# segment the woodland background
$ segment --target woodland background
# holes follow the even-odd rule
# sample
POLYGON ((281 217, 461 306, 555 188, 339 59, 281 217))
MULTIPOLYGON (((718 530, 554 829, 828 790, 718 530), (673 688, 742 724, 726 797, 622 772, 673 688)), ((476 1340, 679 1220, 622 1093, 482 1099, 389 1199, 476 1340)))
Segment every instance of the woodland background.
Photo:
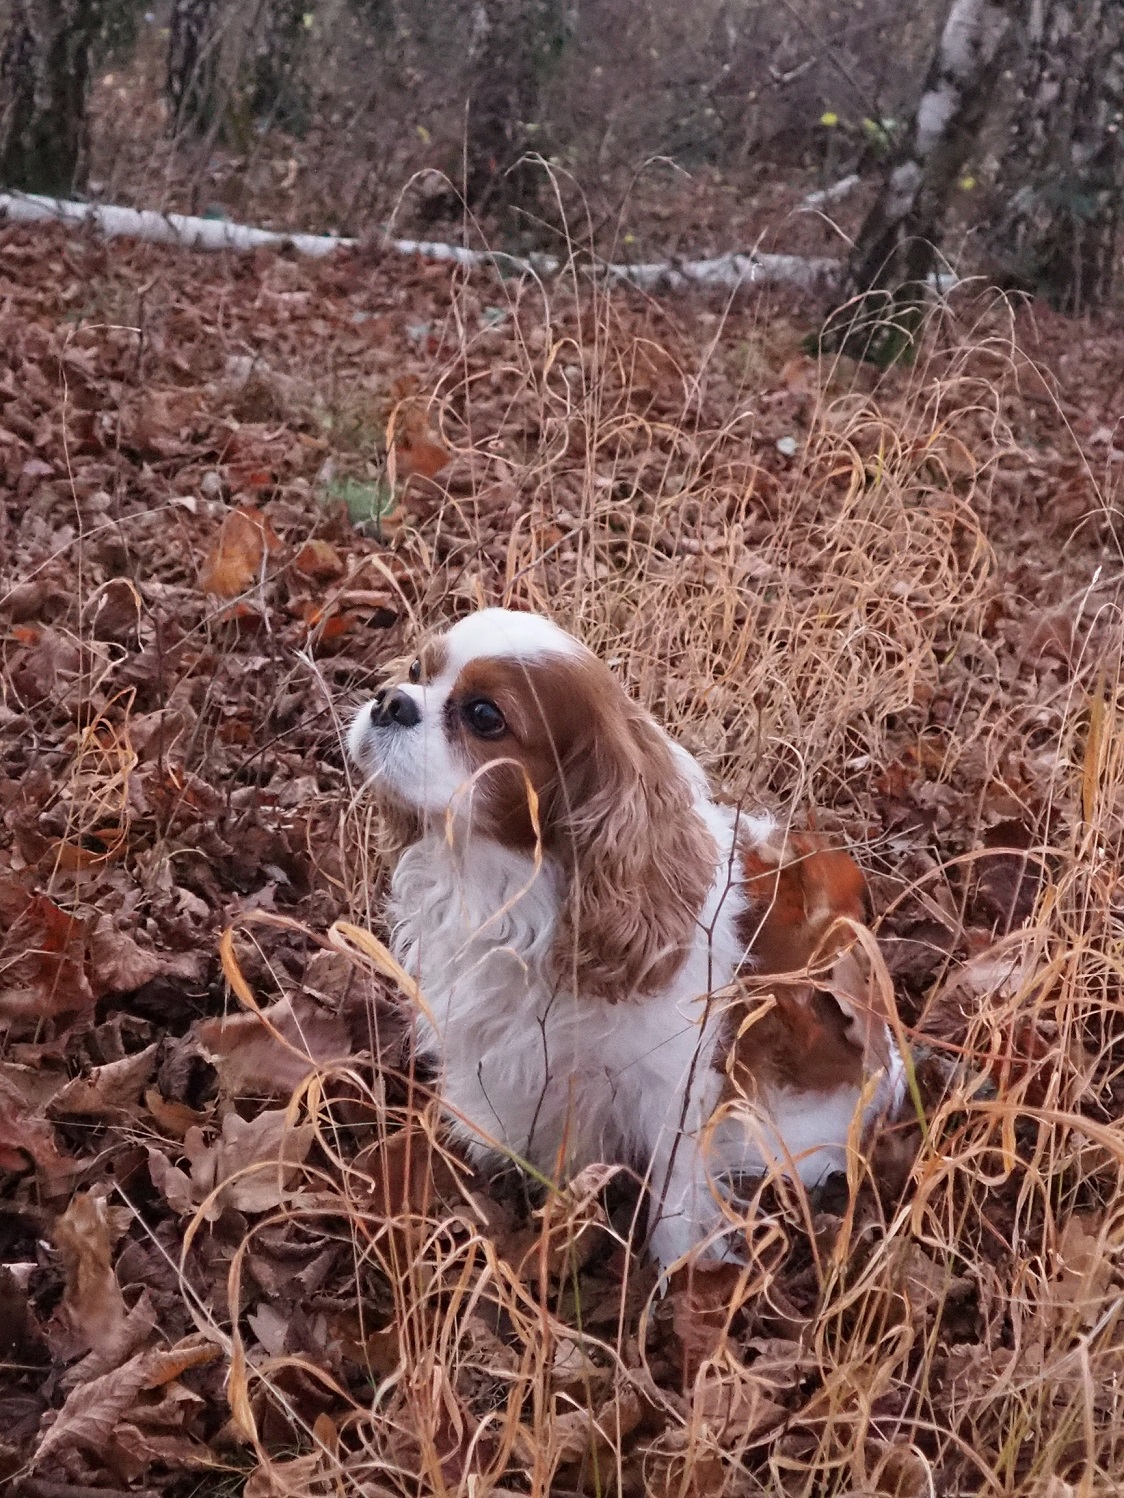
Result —
POLYGON ((0 424, 0 1481, 17 1497, 559 1494, 1084 1498, 1118 1493, 1124 1461, 1124 737, 1122 719, 1124 8, 1110 0, 617 3, 177 0, 0 0, 0 424), (641 1191, 623 1170, 542 1195, 472 1174, 445 1148, 437 1113, 410 1065, 404 1005, 379 944, 382 866, 342 748, 348 715, 423 627, 496 601, 547 610, 581 633, 706 765, 722 795, 772 807, 853 846, 868 875, 885 969, 916 1083, 911 1116, 814 1199, 774 1181, 746 1220, 746 1266, 680 1271, 665 1297, 629 1241, 641 1191), (15 217, 28 192, 357 238, 321 260, 284 248, 209 255, 15 217), (394 251, 387 235, 555 260, 440 262, 394 251), (734 252, 721 282, 683 287, 675 268, 734 252), (669 275, 639 287, 605 266, 663 262, 669 275))

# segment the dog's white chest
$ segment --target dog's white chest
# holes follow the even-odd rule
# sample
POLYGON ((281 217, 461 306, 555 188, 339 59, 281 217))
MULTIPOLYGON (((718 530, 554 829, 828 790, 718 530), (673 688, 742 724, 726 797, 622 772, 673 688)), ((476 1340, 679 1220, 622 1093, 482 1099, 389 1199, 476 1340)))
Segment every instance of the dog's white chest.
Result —
POLYGON ((559 877, 553 868, 492 845, 477 844, 461 855, 439 838, 425 838, 402 856, 391 888, 395 954, 417 979, 431 1014, 419 1022, 421 1049, 440 1066, 443 1099, 458 1132, 478 1157, 499 1150, 560 1178, 594 1161, 650 1154, 655 1137, 679 1130, 684 1097, 710 1070, 715 1024, 707 1021, 706 993, 729 977, 735 951, 715 952, 712 936, 703 931, 676 982, 660 995, 618 1003, 573 995, 555 981, 552 952, 559 912, 559 877))

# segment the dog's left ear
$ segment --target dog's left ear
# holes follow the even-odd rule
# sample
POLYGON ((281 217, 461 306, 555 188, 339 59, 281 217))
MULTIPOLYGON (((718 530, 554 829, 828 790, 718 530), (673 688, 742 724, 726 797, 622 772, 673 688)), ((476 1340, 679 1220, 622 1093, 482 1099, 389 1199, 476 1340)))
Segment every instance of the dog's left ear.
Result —
POLYGON ((646 995, 666 986, 682 964, 715 873, 716 846, 696 809, 693 789, 660 729, 614 685, 607 712, 592 703, 590 728, 561 767, 559 805, 554 815, 555 845, 570 873, 569 895, 555 953, 559 978, 572 992, 615 1000, 646 995))
POLYGON ((757 960, 756 971, 768 975, 800 971, 814 960, 822 960, 849 943, 847 928, 831 929, 843 918, 862 923, 866 917, 866 883, 861 871, 847 852, 826 848, 811 834, 789 834, 782 848, 750 848, 742 856, 748 911, 745 917, 749 949, 757 960))

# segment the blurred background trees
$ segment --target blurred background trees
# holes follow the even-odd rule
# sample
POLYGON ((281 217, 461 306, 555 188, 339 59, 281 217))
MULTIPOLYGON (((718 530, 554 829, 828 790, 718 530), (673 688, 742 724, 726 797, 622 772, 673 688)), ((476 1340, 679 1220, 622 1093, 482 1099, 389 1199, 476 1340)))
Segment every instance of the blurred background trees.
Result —
POLYGON ((1112 291, 1119 271, 1121 217, 1124 213, 1124 5, 1118 0, 1041 0, 1028 7, 1023 56, 1006 142, 995 173, 997 213, 989 236, 989 258, 1006 284, 1040 292, 1068 311, 1105 303, 1112 291))
POLYGON ((1118 291, 1124 163, 1124 5, 1114 0, 692 0, 359 0, 0 0, 0 187, 228 215, 281 226, 364 234, 392 222, 400 232, 484 237, 501 247, 558 249, 566 227, 605 257, 648 259, 763 247, 847 259, 850 290, 900 310, 916 297, 943 253, 958 266, 1074 310, 1103 304, 1118 291))
POLYGON ((172 0, 169 15, 166 82, 166 93, 169 109, 169 122, 173 133, 205 131, 220 114, 223 104, 219 89, 219 61, 221 41, 220 19, 221 13, 218 0, 172 0))
POLYGON ((102 33, 105 16, 102 0, 9 0, 0 47, 0 185, 46 194, 64 194, 80 185, 87 167, 87 97, 94 45, 102 33))

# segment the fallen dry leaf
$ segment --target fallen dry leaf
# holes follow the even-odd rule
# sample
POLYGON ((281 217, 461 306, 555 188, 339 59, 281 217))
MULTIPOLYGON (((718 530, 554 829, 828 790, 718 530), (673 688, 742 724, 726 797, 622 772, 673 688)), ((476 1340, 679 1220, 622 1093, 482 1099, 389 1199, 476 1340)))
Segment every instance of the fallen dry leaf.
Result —
POLYGON ((54 1237, 65 1270, 66 1282, 61 1311, 75 1337, 77 1351, 113 1342, 126 1319, 127 1313, 123 1296, 111 1265, 112 1247, 117 1235, 106 1199, 89 1193, 79 1193, 55 1225, 54 1237))
POLYGON ((104 1457, 116 1426, 132 1406, 146 1382, 150 1353, 139 1353, 124 1365, 75 1388, 67 1398, 62 1408, 46 1424, 32 1459, 32 1466, 38 1466, 50 1455, 61 1448, 78 1445, 97 1457, 104 1457))
POLYGON ((296 1169, 309 1153, 315 1133, 312 1124, 287 1125, 285 1109, 262 1111, 249 1123, 231 1111, 223 1120, 221 1136, 208 1145, 200 1128, 189 1128, 182 1149, 190 1164, 190 1176, 154 1148, 149 1149, 149 1167, 152 1179, 174 1211, 184 1213, 193 1211, 211 1197, 205 1214, 208 1220, 218 1220, 226 1206, 252 1213, 267 1211, 292 1197, 291 1185, 296 1169))
POLYGON ((4 1062, 0 1067, 0 1171, 21 1174, 30 1168, 37 1172, 40 1184, 48 1196, 59 1195, 80 1166, 60 1152, 54 1129, 29 1103, 26 1093, 17 1083, 18 1074, 26 1070, 4 1062))
POLYGON ((690 1262, 674 1274, 668 1294, 672 1309, 672 1325, 682 1349, 684 1379, 689 1383, 693 1381, 701 1365, 716 1355, 727 1343, 730 1325, 745 1295, 746 1273, 737 1264, 700 1262, 690 1262))
POLYGON ((394 1132, 385 1139, 367 1147, 353 1161, 354 1186, 368 1198, 374 1210, 390 1219, 403 1213, 422 1215, 432 1211, 436 1203, 454 1204, 462 1199, 463 1185, 457 1170, 458 1162, 436 1142, 429 1130, 416 1125, 394 1132))
POLYGON ((93 1342, 89 1353, 77 1363, 67 1369, 60 1380, 62 1387, 69 1389, 116 1369, 141 1348, 151 1343, 159 1319, 148 1292, 144 1290, 124 1318, 112 1331, 93 1342))
POLYGON ((187 1369, 212 1361, 220 1355, 217 1347, 193 1335, 167 1350, 150 1350, 137 1353, 124 1365, 80 1385, 71 1392, 60 1410, 46 1415, 41 1436, 30 1465, 40 1467, 46 1458, 64 1448, 78 1446, 98 1457, 104 1457, 118 1424, 132 1409, 141 1391, 161 1387, 187 1369))
POLYGON ((345 571, 345 565, 335 547, 328 541, 321 539, 312 539, 303 544, 293 559, 293 566, 298 573, 315 581, 331 581, 343 575, 345 571))
POLYGON ((1106 1240, 1104 1218, 1102 1213, 1073 1213, 1067 1220, 1058 1236, 1054 1282, 1055 1287, 1048 1313, 1057 1324, 1074 1323, 1083 1327, 1093 1324, 1102 1315, 1112 1285, 1117 1276, 1116 1258, 1118 1245, 1106 1240))
POLYGON ((451 462, 451 454, 439 444, 424 437, 413 441, 397 440, 394 445, 398 478, 413 476, 433 478, 451 462))
POLYGON ((410 394, 399 400, 392 412, 388 426, 388 440, 390 445, 389 470, 392 482, 414 476, 432 478, 450 463, 452 455, 439 441, 431 426, 430 413, 427 403, 410 394))
POLYGON ((191 1108, 185 1104, 164 1098, 160 1092, 150 1087, 144 1094, 144 1102, 157 1125, 164 1133, 174 1138, 182 1140, 190 1128, 204 1126, 209 1120, 210 1112, 191 1108))
POLYGON ((139 1419, 150 1415, 147 1407, 141 1406, 135 1411, 136 1421, 122 1420, 114 1427, 108 1451, 107 1466, 127 1480, 134 1481, 156 1463, 167 1470, 199 1471, 229 1467, 229 1462, 211 1450, 205 1442, 183 1433, 168 1433, 143 1427, 139 1419))
POLYGON ((224 519, 218 537, 200 570, 199 585, 202 590, 225 599, 236 599, 256 583, 265 557, 279 549, 282 544, 264 513, 252 506, 245 506, 228 513, 224 519))
POLYGON ((778 1424, 787 1414, 785 1407, 776 1401, 776 1385, 743 1366, 734 1358, 726 1358, 701 1370, 691 1394, 689 1403, 691 1416, 706 1423, 714 1439, 728 1445, 738 1445, 757 1438, 778 1424))
POLYGON ((202 1052, 218 1069, 222 1091, 229 1097, 290 1095, 316 1067, 348 1058, 352 1049, 349 1031, 342 1018, 304 995, 279 1001, 258 1013, 244 1012, 201 1021, 194 1030, 202 1052))
POLYGON ((0 1017, 40 1019, 84 1012, 93 1006, 95 997, 86 969, 87 920, 63 910, 45 894, 28 895, 15 881, 9 881, 9 890, 14 889, 23 906, 10 924, 0 946, 0 961, 6 982, 0 994, 0 1017))
POLYGON ((110 920, 102 919, 90 936, 90 967, 92 975, 101 993, 122 993, 134 991, 155 978, 161 970, 161 960, 157 953, 142 948, 130 934, 115 928, 110 920))
POLYGON ((141 1092, 152 1075, 160 1047, 157 1042, 141 1051, 92 1069, 87 1075, 74 1078, 55 1093, 48 1106, 49 1115, 56 1118, 81 1117, 120 1119, 132 1111, 139 1100, 141 1092))
MULTIPOLYGON (((315 1451, 307 1455, 286 1460, 268 1460, 257 1466, 247 1479, 243 1491, 244 1498, 307 1498, 321 1492, 327 1494, 337 1489, 338 1484, 333 1475, 337 1469, 330 1456, 323 1451, 315 1451)), ((372 1485, 364 1474, 361 1491, 372 1498, 381 1498, 393 1490, 377 1485, 372 1485)))
POLYGON ((536 1454, 544 1456, 559 1468, 583 1462, 595 1453, 602 1462, 623 1443, 642 1421, 645 1406, 636 1390, 624 1383, 595 1409, 573 1407, 569 1400, 557 1399, 554 1413, 537 1439, 524 1424, 516 1432, 516 1444, 522 1461, 533 1465, 536 1454))

